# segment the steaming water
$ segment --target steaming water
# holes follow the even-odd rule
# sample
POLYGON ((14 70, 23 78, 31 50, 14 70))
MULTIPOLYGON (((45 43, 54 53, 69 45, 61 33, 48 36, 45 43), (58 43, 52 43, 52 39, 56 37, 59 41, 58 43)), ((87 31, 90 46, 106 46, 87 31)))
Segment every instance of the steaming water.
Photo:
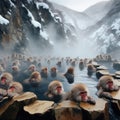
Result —
MULTIPOLYGON (((69 84, 66 79, 62 80, 60 80, 63 84, 63 85, 65 92, 70 91, 71 88, 74 84, 79 83, 83 83, 87 85, 85 86, 87 86, 89 90, 90 96, 96 99, 98 98, 96 94, 97 91, 96 86, 98 82, 98 79, 96 77, 95 72, 91 78, 89 76, 88 78, 87 71, 87 67, 85 67, 81 72, 78 65, 78 63, 74 69, 75 76, 75 80, 73 84, 69 84)), ((50 82, 49 78, 48 80, 43 80, 43 81, 39 88, 36 89, 32 88, 29 90, 35 93, 38 97, 38 99, 45 100, 43 99, 47 99, 44 95, 44 94, 47 90, 48 89, 48 85, 50 82)), ((115 71, 114 69, 113 71, 112 64, 110 63, 106 63, 104 64, 100 64, 106 66, 109 70, 110 73, 114 73, 115 71)), ((65 73, 66 69, 67 71, 68 66, 66 67, 67 66, 63 67, 65 69, 61 69, 63 70, 59 69, 59 72, 60 70, 62 71, 62 73, 65 73)), ((47 67, 50 68, 51 68, 51 66, 47 67)))

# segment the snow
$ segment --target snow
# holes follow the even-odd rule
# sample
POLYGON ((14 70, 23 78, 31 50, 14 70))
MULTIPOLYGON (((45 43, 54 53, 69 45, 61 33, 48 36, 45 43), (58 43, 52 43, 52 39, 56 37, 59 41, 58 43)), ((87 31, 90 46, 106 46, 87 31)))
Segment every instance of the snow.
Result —
POLYGON ((116 30, 116 34, 119 34, 120 36, 120 19, 116 19, 111 26, 112 28, 112 30, 116 30))
POLYGON ((0 15, 0 24, 5 24, 5 25, 9 24, 9 21, 0 15))
POLYGON ((94 39, 94 42, 98 43, 97 42, 101 44, 99 45, 100 44, 97 45, 99 49, 102 53, 106 53, 107 49, 109 46, 109 45, 113 44, 111 45, 115 45, 116 43, 116 41, 113 33, 109 33, 108 35, 107 31, 111 28, 106 25, 102 25, 99 29, 94 32, 90 37, 93 41, 94 39))
POLYGON ((43 7, 43 9, 48 9, 48 10, 52 17, 54 17, 54 15, 50 9, 48 4, 47 4, 43 2, 36 2, 36 6, 39 11, 39 7, 43 7))
POLYGON ((31 23, 35 26, 34 27, 38 28, 37 27, 41 28, 41 24, 37 21, 35 20, 31 12, 28 10, 28 15, 31 19, 31 23))
POLYGON ((15 4, 10 0, 9 0, 10 4, 11 7, 15 7, 15 4))
POLYGON ((46 40, 48 40, 48 34, 44 31, 40 30, 40 35, 46 40))
POLYGON ((28 0, 26 1, 30 4, 33 0, 28 0))
POLYGON ((49 7, 46 3, 42 2, 36 2, 37 9, 39 9, 40 6, 41 8, 41 6, 45 9, 49 9, 49 7))
MULTIPOLYGON (((37 21, 35 20, 31 12, 26 8, 27 12, 28 10, 28 15, 31 19, 31 23, 32 23, 34 27, 39 28, 41 28, 41 24, 37 21)), ((26 7, 24 5, 21 6, 26 7)))

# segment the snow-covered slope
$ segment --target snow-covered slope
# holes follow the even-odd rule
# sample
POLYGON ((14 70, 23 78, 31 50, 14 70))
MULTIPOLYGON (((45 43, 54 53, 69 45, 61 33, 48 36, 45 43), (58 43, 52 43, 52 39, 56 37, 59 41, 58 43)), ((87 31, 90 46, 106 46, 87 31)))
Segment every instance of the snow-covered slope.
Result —
POLYGON ((96 20, 94 21, 98 21, 102 19, 109 11, 111 7, 112 3, 111 1, 105 1, 97 3, 96 4, 90 7, 83 12, 85 13, 92 18, 96 20))
POLYGON ((64 23, 73 25, 74 26, 77 28, 82 30, 87 28, 89 26, 93 25, 95 22, 94 18, 89 17, 86 13, 78 12, 65 7, 57 4, 56 3, 52 3, 55 9, 59 10, 62 14, 64 17, 64 23))
POLYGON ((92 40, 93 43, 97 45, 97 49, 99 52, 106 53, 110 53, 119 49, 120 47, 120 4, 119 0, 115 0, 113 3, 111 8, 108 13, 101 21, 99 25, 100 26, 96 28, 98 29, 94 29, 94 33, 93 31, 89 38, 91 40, 92 40))

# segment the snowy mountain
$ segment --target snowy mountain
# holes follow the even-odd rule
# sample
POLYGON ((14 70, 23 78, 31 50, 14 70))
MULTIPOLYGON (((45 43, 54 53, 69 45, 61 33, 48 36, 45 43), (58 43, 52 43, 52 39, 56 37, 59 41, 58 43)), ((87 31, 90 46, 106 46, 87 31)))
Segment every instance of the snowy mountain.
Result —
POLYGON ((104 2, 95 3, 97 4, 93 5, 85 10, 84 13, 91 17, 91 18, 95 19, 96 22, 100 20, 107 14, 111 7, 112 3, 111 1, 102 1, 104 2))
POLYGON ((116 51, 120 50, 120 4, 119 0, 114 0, 112 4, 112 6, 108 13, 107 14, 99 23, 94 26, 94 29, 89 36, 89 39, 92 40, 92 44, 93 42, 96 47, 97 45, 97 48, 98 52, 107 53, 114 53, 116 51))
POLYGON ((71 24, 72 25, 79 30, 81 30, 85 29, 89 26, 93 25, 95 21, 94 18, 89 17, 89 15, 86 15, 88 14, 82 12, 78 12, 68 8, 61 5, 55 4, 57 3, 52 3, 55 9, 59 10, 64 17, 63 17, 65 25, 66 24, 71 24))
POLYGON ((50 52, 54 48, 56 43, 60 43, 58 44, 64 43, 65 46, 70 44, 71 42, 71 38, 73 42, 75 38, 76 39, 74 27, 72 25, 68 26, 65 26, 63 21, 63 17, 60 13, 55 10, 51 3, 46 0, 4 0, 0 1, 0 48, 1 50, 6 52, 10 51, 23 52, 28 52, 30 53, 34 51, 40 53, 50 52))
POLYGON ((98 4, 89 8, 85 11, 83 13, 74 11, 70 9, 64 7, 47 1, 48 0, 2 0, 0 3, 0 48, 2 52, 4 51, 6 52, 11 51, 34 54, 38 54, 40 55, 45 53, 48 54, 54 51, 58 55, 62 55, 66 53, 68 55, 82 55, 86 54, 90 55, 89 51, 94 54, 97 54, 101 52, 105 53, 110 52, 119 48, 120 44, 119 39, 120 33, 119 29, 120 19, 119 20, 120 14, 120 5, 119 0, 113 0, 107 4, 106 2, 98 4), (97 19, 99 15, 101 18, 97 19), (98 10, 95 12, 96 8, 98 10), (102 14, 101 12, 102 9, 102 14))

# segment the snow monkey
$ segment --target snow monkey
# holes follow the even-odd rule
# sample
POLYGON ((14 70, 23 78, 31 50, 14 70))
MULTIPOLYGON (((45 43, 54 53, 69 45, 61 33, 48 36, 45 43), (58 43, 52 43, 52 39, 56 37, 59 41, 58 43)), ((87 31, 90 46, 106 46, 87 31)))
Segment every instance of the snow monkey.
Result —
POLYGON ((119 90, 119 86, 115 85, 114 78, 112 76, 106 75, 101 77, 100 77, 99 81, 97 85, 97 89, 98 89, 97 93, 98 97, 104 97, 110 99, 112 98, 111 94, 108 92, 117 91, 119 90))
POLYGON ((87 69, 87 74, 90 78, 96 70, 96 69, 93 64, 88 64, 87 69))
POLYGON ((96 104, 95 100, 91 97, 89 96, 89 92, 87 86, 86 85, 82 83, 80 83, 73 85, 73 86, 71 90, 68 94, 65 95, 67 95, 66 99, 68 100, 72 100, 72 101, 80 103, 78 102, 86 102, 92 104, 96 104))
POLYGON ((43 67, 41 70, 40 75, 41 73, 41 77, 47 79, 48 77, 48 68, 47 67, 43 67))
POLYGON ((68 82, 68 83, 72 84, 74 81, 74 68, 73 67, 69 67, 67 70, 67 71, 64 75, 66 78, 68 82))
POLYGON ((82 59, 80 59, 79 65, 79 69, 82 70, 84 69, 85 65, 84 64, 84 60, 82 59))
POLYGON ((51 82, 50 82, 48 86, 48 90, 45 94, 48 98, 50 100, 54 101, 56 103, 60 102, 62 99, 64 93, 64 89, 62 83, 60 81, 56 80, 55 80, 51 82))
POLYGON ((41 76, 39 72, 37 71, 36 71, 32 73, 31 74, 30 78, 24 80, 23 83, 24 85, 28 85, 29 87, 29 85, 33 87, 38 87, 42 79, 41 80, 41 76))
POLYGON ((23 87, 21 83, 17 82, 12 82, 9 87, 7 91, 9 97, 13 97, 19 95, 23 93, 23 87))
POLYGON ((56 67, 52 67, 50 70, 50 73, 51 77, 55 78, 57 75, 57 71, 56 67))
POLYGON ((13 83, 13 78, 12 74, 8 73, 9 72, 5 72, 1 74, 0 79, 0 88, 7 89, 8 89, 9 86, 12 81, 13 83))
POLYGON ((32 73, 30 77, 29 81, 32 86, 38 86, 40 83, 42 79, 41 80, 41 76, 39 72, 37 71, 36 71, 32 73))

